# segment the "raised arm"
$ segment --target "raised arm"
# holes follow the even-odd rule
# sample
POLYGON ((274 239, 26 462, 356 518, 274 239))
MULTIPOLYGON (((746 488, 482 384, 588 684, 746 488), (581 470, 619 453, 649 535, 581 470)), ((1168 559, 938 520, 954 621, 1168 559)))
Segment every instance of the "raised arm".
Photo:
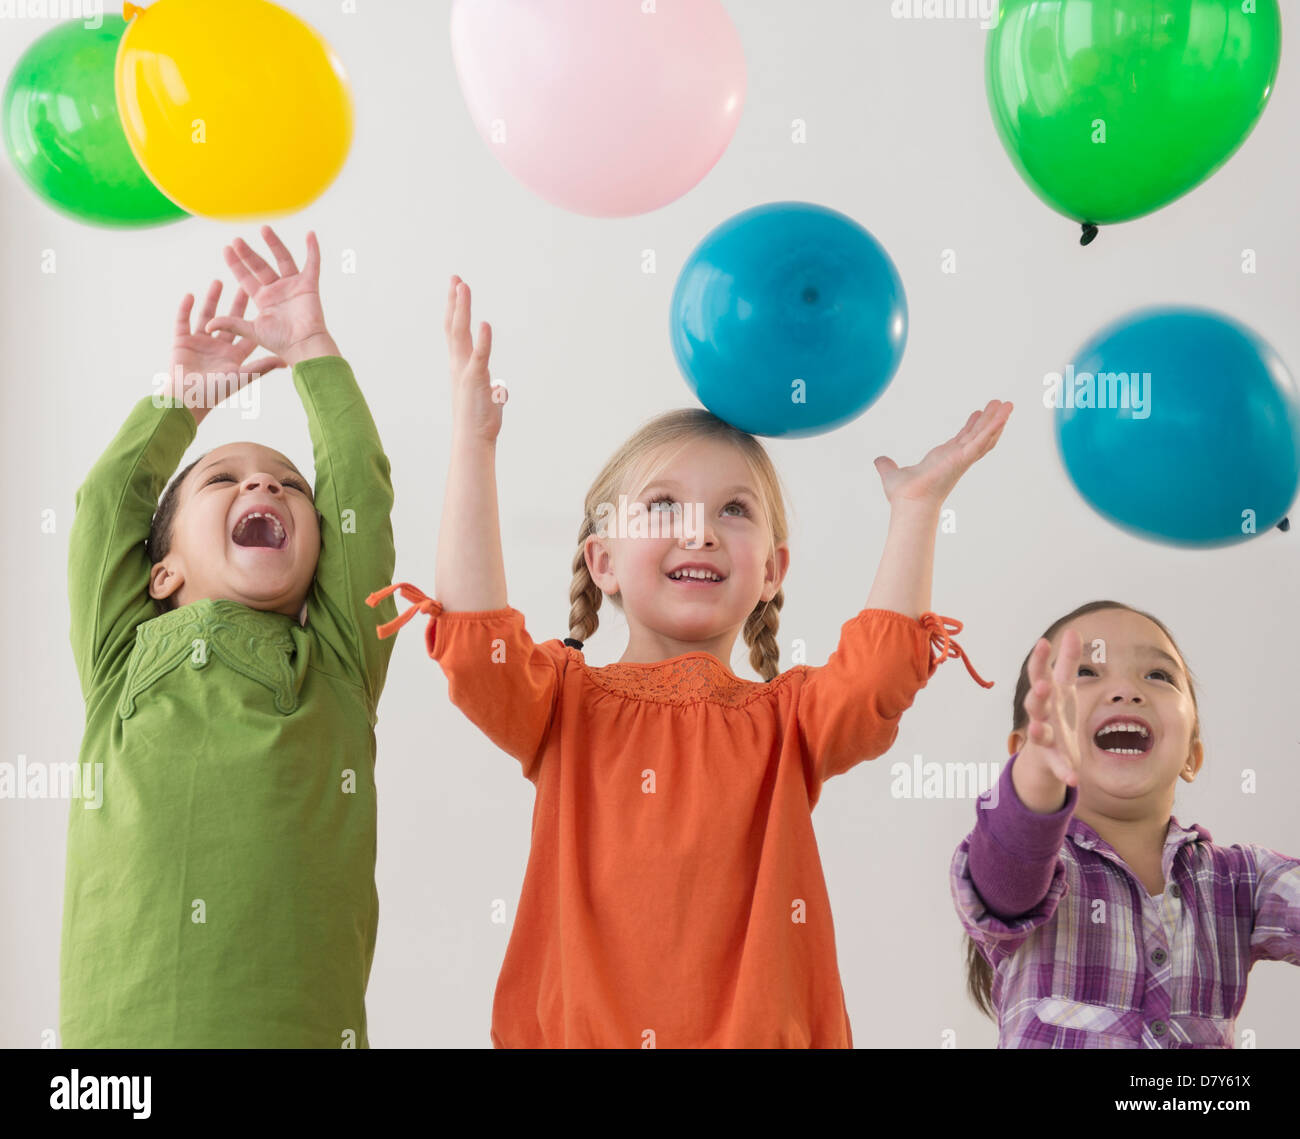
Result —
POLYGON ((145 396, 134 405, 125 422, 75 493, 75 514, 69 531, 68 584, 71 641, 83 697, 88 696, 98 677, 130 652, 137 626, 159 615, 148 592, 150 564, 146 550, 151 521, 161 493, 196 433, 195 419, 184 407, 145 396))
MULTIPOLYGON (((228 333, 208 334, 202 330, 215 313, 222 289, 221 281, 213 281, 200 312, 198 333, 191 330, 194 295, 185 294, 174 323, 170 368, 162 386, 136 403, 124 424, 76 492, 74 518, 69 534, 68 584, 73 652, 84 696, 89 693, 95 678, 129 652, 138 625, 159 615, 148 591, 150 565, 146 545, 158 499, 211 407, 265 373, 285 365, 276 355, 244 364, 256 344, 228 333)), ((242 315, 248 296, 239 290, 230 308, 231 319, 242 315)))
POLYGON ((917 619, 930 608, 936 533, 943 502, 964 473, 996 444, 1012 410, 1012 403, 993 400, 981 411, 972 412, 963 428, 950 440, 933 448, 918 464, 901 469, 889 457, 881 456, 874 460, 891 508, 889 528, 881 560, 867 600, 866 608, 889 609, 917 619))
POLYGON ((253 323, 232 317, 209 321, 209 328, 237 331, 280 355, 293 369, 294 382, 305 411, 312 440, 315 475, 315 506, 320 517, 321 549, 307 603, 309 628, 376 703, 383 686, 392 645, 373 636, 374 617, 392 619, 397 606, 388 600, 377 614, 365 605, 368 595, 392 578, 395 559, 391 514, 394 498, 388 463, 372 416, 353 373, 327 328, 319 295, 320 251, 314 232, 307 233, 307 257, 301 270, 271 226, 263 226, 261 232, 276 261, 275 269, 239 238, 224 250, 226 261, 259 311, 253 323))
POLYGON ((1060 810, 1044 815, 1030 810, 1017 796, 1011 774, 1020 757, 1014 755, 994 788, 978 797, 975 827, 959 845, 950 864, 950 889, 961 924, 993 966, 1015 952, 1034 931, 1051 921, 1067 888, 1067 870, 1062 852, 1067 828, 1077 799, 1077 787, 1070 787, 1060 810))
POLYGON ((492 385, 489 368, 492 338, 490 324, 482 322, 476 344, 471 335, 471 299, 469 285, 452 276, 444 326, 449 348, 453 426, 449 471, 440 526, 434 589, 445 612, 502 610, 508 603, 500 530, 495 466, 496 442, 501 427, 506 388, 492 385))
POLYGON ((998 918, 1009 919, 1030 912, 1047 897, 1060 861, 1059 852, 1076 803, 1080 750, 1077 725, 1077 676, 1082 644, 1078 631, 1069 628, 1063 636, 1057 660, 1049 671, 1050 642, 1042 638, 1031 652, 1027 666, 1029 683, 1023 706, 1028 720, 1026 744, 1012 757, 1002 775, 993 801, 981 800, 976 827, 968 839, 970 879, 987 909, 998 918))
POLYGON ((897 735, 900 716, 943 659, 961 657, 975 680, 986 688, 992 684, 981 679, 951 637, 962 625, 930 611, 936 531, 943 502, 965 471, 996 444, 1013 405, 992 400, 982 412, 974 411, 956 436, 931 450, 919 464, 902 469, 884 455, 875 460, 891 510, 889 529, 881 559, 865 608, 842 627, 839 645, 824 667, 809 669, 796 712, 807 760, 810 792, 815 798, 823 781, 889 749, 897 735), (931 648, 941 649, 937 659, 931 657, 931 648))

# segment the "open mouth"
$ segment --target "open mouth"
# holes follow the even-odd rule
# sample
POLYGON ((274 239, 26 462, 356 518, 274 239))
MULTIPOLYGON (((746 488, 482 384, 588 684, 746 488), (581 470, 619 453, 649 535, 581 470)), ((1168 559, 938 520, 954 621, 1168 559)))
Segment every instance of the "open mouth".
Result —
POLYGON ((1141 720, 1115 720, 1102 726, 1094 736, 1093 741, 1098 748, 1108 754, 1120 756, 1138 756, 1147 754, 1154 745, 1154 735, 1150 728, 1141 720))
POLYGON ((283 525, 277 516, 269 512, 251 511, 240 518, 231 535, 233 543, 243 547, 262 548, 277 550, 284 547, 287 535, 283 525))

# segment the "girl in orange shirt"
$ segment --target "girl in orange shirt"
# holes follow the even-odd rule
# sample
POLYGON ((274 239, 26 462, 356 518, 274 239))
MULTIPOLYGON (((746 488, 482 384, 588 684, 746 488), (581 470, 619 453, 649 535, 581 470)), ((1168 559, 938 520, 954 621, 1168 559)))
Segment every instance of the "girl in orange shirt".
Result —
POLYGON ((469 287, 453 276, 445 322, 452 369, 453 441, 436 570, 438 601, 405 582, 372 593, 371 605, 397 590, 416 603, 376 632, 387 637, 419 611, 428 615, 426 646, 447 677, 450 699, 502 749, 517 759, 536 790, 530 853, 518 909, 495 994, 491 1038, 497 1047, 852 1047, 828 897, 810 816, 825 780, 890 749, 902 714, 942 660, 961 656, 975 680, 986 687, 952 637, 962 624, 929 611, 935 536, 942 503, 963 473, 995 445, 1013 405, 995 400, 912 468, 875 459, 891 509, 888 537, 866 607, 845 623, 827 664, 778 670, 777 628, 789 555, 782 485, 761 443, 700 408, 669 412, 645 424, 608 462, 588 492, 575 553, 568 639, 534 643, 519 611, 508 605, 497 510, 494 456, 505 394, 489 380, 490 326, 471 338, 469 287), (604 596, 624 613, 630 641, 619 662, 599 669, 585 663, 581 644, 595 632, 604 596), (760 684, 734 675, 726 663, 742 631, 760 684))

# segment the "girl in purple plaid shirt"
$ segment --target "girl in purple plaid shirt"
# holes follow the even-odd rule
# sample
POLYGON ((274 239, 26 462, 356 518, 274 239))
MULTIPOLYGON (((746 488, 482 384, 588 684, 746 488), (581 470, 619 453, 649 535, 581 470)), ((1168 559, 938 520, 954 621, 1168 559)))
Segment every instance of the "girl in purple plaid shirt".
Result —
POLYGON ((1300 963, 1300 861, 1254 844, 1215 845, 1205 827, 1183 827, 1171 814, 1176 785, 1195 778, 1203 762, 1196 700, 1189 672, 1168 630, 1156 618, 1117 602, 1097 600, 1055 621, 1022 664, 1009 747, 1013 754, 994 790, 979 798, 976 826, 957 848, 951 867, 952 896, 968 936, 969 989, 979 1006, 999 1020, 999 1047, 1112 1048, 1231 1048, 1251 966, 1260 959, 1300 963))

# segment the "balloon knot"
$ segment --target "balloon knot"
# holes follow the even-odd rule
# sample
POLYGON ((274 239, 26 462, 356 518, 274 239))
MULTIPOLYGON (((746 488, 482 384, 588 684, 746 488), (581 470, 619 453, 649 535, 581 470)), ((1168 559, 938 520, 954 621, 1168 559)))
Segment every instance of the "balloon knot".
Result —
POLYGON ((145 9, 135 4, 126 1, 123 5, 123 19, 128 22, 138 15, 142 15, 145 9))
POLYGON ((1289 531, 1290 527, 1289 518, 1285 516, 1277 525, 1278 529, 1284 532, 1289 531))
POLYGON ((1094 224, 1086 222, 1082 224, 1082 232, 1079 243, 1083 246, 1087 246, 1095 239, 1098 234, 1098 227, 1094 224))

